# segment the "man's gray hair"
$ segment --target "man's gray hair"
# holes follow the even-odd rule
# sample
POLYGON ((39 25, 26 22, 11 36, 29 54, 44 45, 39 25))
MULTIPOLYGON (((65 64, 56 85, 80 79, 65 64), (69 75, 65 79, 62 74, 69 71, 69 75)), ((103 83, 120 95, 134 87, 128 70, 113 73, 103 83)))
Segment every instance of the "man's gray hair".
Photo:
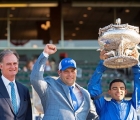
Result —
POLYGON ((9 54, 14 54, 17 58, 19 62, 19 56, 17 52, 14 50, 6 49, 1 52, 0 53, 0 62, 2 62, 4 57, 5 56, 9 54))

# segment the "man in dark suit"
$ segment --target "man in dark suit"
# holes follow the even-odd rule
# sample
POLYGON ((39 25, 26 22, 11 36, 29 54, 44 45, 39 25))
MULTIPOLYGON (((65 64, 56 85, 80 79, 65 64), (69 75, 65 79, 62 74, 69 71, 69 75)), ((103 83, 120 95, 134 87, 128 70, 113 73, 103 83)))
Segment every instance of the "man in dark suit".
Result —
POLYGON ((1 74, 0 78, 0 120, 32 120, 32 113, 30 97, 28 88, 27 88, 23 85, 15 80, 16 79, 16 75, 18 72, 19 55, 15 52, 17 51, 7 50, 9 49, 2 51, 0 54, 0 66, 2 76, 1 74))

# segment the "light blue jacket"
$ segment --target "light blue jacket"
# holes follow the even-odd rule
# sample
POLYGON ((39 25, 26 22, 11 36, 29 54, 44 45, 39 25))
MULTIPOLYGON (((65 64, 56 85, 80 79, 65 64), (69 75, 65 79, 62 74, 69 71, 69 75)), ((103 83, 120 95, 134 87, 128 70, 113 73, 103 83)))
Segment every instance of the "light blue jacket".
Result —
POLYGON ((34 66, 30 77, 31 83, 38 94, 41 100, 42 106, 43 106, 44 114, 43 120, 87 120, 97 120, 98 118, 97 114, 95 111, 95 107, 93 107, 93 103, 90 98, 90 93, 89 95, 88 91, 81 87, 77 84, 76 85, 79 89, 83 95, 83 101, 78 109, 79 110, 74 111, 73 105, 71 99, 68 86, 62 82, 60 78, 59 78, 56 80, 49 76, 45 77, 45 78, 43 77, 44 71, 44 67, 46 62, 48 58, 47 59, 43 54, 43 52, 39 57, 34 66), (89 118, 88 113, 90 116, 89 118), (88 118, 87 117, 88 115, 88 118))
POLYGON ((88 90, 90 93, 91 97, 96 98, 98 97, 96 96, 101 96, 97 99, 95 100, 94 101, 96 108, 98 114, 100 118, 100 120, 137 120, 137 118, 136 109, 140 108, 140 66, 138 65, 136 65, 133 67, 132 68, 134 75, 134 91, 131 100, 123 100, 119 103, 112 99, 111 101, 107 101, 103 98, 105 97, 101 95, 102 93, 101 84, 101 80, 103 72, 107 69, 103 64, 103 63, 102 59, 94 72, 90 81, 89 82, 88 86, 88 90))

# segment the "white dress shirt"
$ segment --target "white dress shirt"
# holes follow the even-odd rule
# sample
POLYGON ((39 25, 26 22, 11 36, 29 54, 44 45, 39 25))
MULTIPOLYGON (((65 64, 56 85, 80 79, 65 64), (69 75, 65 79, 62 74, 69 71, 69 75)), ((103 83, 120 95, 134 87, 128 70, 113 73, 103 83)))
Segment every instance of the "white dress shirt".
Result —
MULTIPOLYGON (((11 96, 11 86, 8 84, 12 81, 10 81, 2 75, 2 79, 5 86, 7 90, 10 97, 11 102, 12 101, 11 96)), ((17 105, 18 110, 19 110, 20 104, 20 99, 18 91, 17 86, 15 82, 15 80, 11 82, 15 83, 14 84, 15 92, 16 93, 17 105)))
POLYGON ((80 106, 83 101, 83 96, 80 90, 76 87, 75 88, 75 83, 73 86, 72 84, 73 88, 74 86, 73 91, 77 99, 78 103, 78 108, 80 106))

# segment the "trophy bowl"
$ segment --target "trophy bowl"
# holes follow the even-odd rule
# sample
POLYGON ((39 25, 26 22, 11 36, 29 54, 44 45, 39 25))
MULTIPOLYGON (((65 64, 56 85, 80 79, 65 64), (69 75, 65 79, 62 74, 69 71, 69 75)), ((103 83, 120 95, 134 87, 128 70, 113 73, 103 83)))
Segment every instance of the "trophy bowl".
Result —
POLYGON ((107 58, 108 59, 104 60, 104 65, 109 68, 119 69, 120 68, 128 68, 133 66, 137 64, 138 62, 138 60, 131 56, 119 56, 115 57, 107 58))
POLYGON ((104 50, 107 52, 105 53, 108 57, 108 58, 104 60, 104 65, 109 68, 117 68, 115 69, 122 68, 127 68, 131 67, 135 65, 139 62, 139 58, 138 45, 140 42, 139 28, 135 26, 133 26, 126 24, 120 24, 121 20, 119 17, 116 21, 116 24, 111 24, 103 28, 101 28, 99 29, 99 33, 98 42, 100 46, 100 50, 104 50))

